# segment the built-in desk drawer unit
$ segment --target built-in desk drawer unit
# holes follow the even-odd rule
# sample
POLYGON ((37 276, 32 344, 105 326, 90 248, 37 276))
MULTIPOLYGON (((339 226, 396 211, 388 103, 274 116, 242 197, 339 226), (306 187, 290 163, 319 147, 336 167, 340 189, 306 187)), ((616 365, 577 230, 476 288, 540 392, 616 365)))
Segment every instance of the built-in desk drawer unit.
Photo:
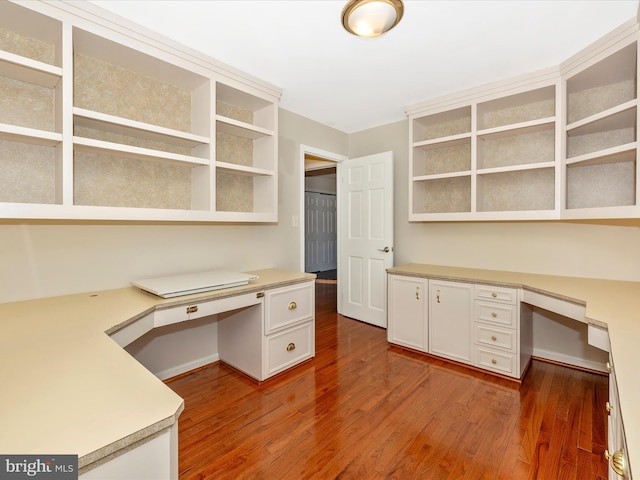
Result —
POLYGON ((477 366, 486 369, 505 375, 512 376, 519 376, 517 370, 516 365, 517 355, 508 353, 498 352, 495 350, 477 347, 476 351, 477 355, 477 366))
POLYGON ((314 301, 315 295, 313 282, 297 285, 284 287, 266 291, 265 296, 265 335, 269 335, 273 332, 279 331, 312 318, 315 308, 314 301))
POLYGON ((488 300, 493 302, 506 303, 516 305, 517 303, 517 289, 481 285, 476 285, 475 288, 476 299, 483 300, 488 300))

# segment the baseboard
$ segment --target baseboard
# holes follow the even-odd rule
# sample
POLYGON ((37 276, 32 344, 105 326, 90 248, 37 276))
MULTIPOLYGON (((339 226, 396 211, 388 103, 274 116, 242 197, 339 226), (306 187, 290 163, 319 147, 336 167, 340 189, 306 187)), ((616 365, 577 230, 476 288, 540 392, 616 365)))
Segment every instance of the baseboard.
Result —
POLYGON ((158 372, 154 372, 154 375, 163 381, 170 378, 180 375, 184 373, 218 361, 220 360, 218 353, 204 357, 158 372))
POLYGON ((599 362, 592 361, 577 357, 562 354, 562 353, 555 352, 537 348, 533 348, 532 356, 536 358, 575 367, 581 369, 598 372, 606 372, 604 365, 599 362))

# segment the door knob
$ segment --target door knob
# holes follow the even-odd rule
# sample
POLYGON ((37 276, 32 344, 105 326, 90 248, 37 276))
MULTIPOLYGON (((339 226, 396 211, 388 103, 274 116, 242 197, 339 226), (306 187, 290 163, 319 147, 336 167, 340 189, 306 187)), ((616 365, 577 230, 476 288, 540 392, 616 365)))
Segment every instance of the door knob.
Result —
POLYGON ((391 249, 387 246, 386 246, 382 249, 378 249, 379 251, 387 253, 391 251, 391 249))

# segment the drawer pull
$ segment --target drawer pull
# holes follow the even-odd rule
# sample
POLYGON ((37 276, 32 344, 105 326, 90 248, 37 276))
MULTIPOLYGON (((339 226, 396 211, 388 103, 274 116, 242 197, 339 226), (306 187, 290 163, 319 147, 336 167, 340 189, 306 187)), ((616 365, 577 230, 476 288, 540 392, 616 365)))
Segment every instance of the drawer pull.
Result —
POLYGON ((497 298, 498 294, 496 292, 492 292, 491 296, 494 298, 497 298))
POLYGON ((614 409, 613 408, 610 402, 607 401, 605 404, 605 408, 607 412, 608 413, 612 413, 610 412, 614 409))
POLYGON ((416 287, 416 300, 420 300, 420 287, 416 287))
POLYGON ((493 341, 497 341, 497 336, 493 335, 492 337, 491 335, 491 340, 493 341))
POLYGON ((290 310, 292 310, 297 308, 297 306, 296 302, 293 301, 289 303, 288 308, 290 310))
POLYGON ((498 317, 497 316, 497 313, 495 312, 491 312, 491 316, 494 318, 498 317))
POLYGON ((196 305, 192 306, 188 306, 186 310, 187 314, 196 313, 198 310, 198 306, 196 305))
POLYGON ((496 363, 497 365, 497 360, 494 358, 495 359, 491 359, 491 363, 495 365, 496 363))
POLYGON ((296 347, 294 343, 289 343, 286 348, 287 351, 291 351, 295 349, 296 347))
POLYGON ((440 297, 441 293, 439 289, 438 289, 436 293, 437 303, 441 303, 441 301, 440 297))
POLYGON ((610 362, 608 360, 606 363, 606 368, 607 372, 611 373, 613 369, 613 368, 610 362))
POLYGON ((612 454, 610 454, 608 450, 605 450, 604 455, 605 459, 609 462, 614 472, 623 477, 626 475, 626 464, 623 450, 619 450, 612 454))

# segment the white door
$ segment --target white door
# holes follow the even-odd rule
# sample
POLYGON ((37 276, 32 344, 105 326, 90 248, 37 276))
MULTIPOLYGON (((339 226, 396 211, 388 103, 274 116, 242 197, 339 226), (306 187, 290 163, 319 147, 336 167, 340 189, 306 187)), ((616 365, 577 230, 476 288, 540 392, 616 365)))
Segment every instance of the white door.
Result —
POLYGON ((474 310, 473 284, 434 280, 429 280, 429 309, 428 333, 429 353, 472 365, 472 317, 474 310))
POLYGON ((386 269, 393 266, 393 156, 392 151, 348 160, 342 163, 339 170, 339 215, 340 257, 338 273, 339 298, 338 303, 339 313, 346 316, 382 327, 387 326, 386 304, 387 294, 386 290, 387 280, 386 269))
POLYGON ((336 232, 337 222, 337 208, 336 195, 311 192, 305 192, 305 272, 316 272, 337 269, 337 236, 336 232))

